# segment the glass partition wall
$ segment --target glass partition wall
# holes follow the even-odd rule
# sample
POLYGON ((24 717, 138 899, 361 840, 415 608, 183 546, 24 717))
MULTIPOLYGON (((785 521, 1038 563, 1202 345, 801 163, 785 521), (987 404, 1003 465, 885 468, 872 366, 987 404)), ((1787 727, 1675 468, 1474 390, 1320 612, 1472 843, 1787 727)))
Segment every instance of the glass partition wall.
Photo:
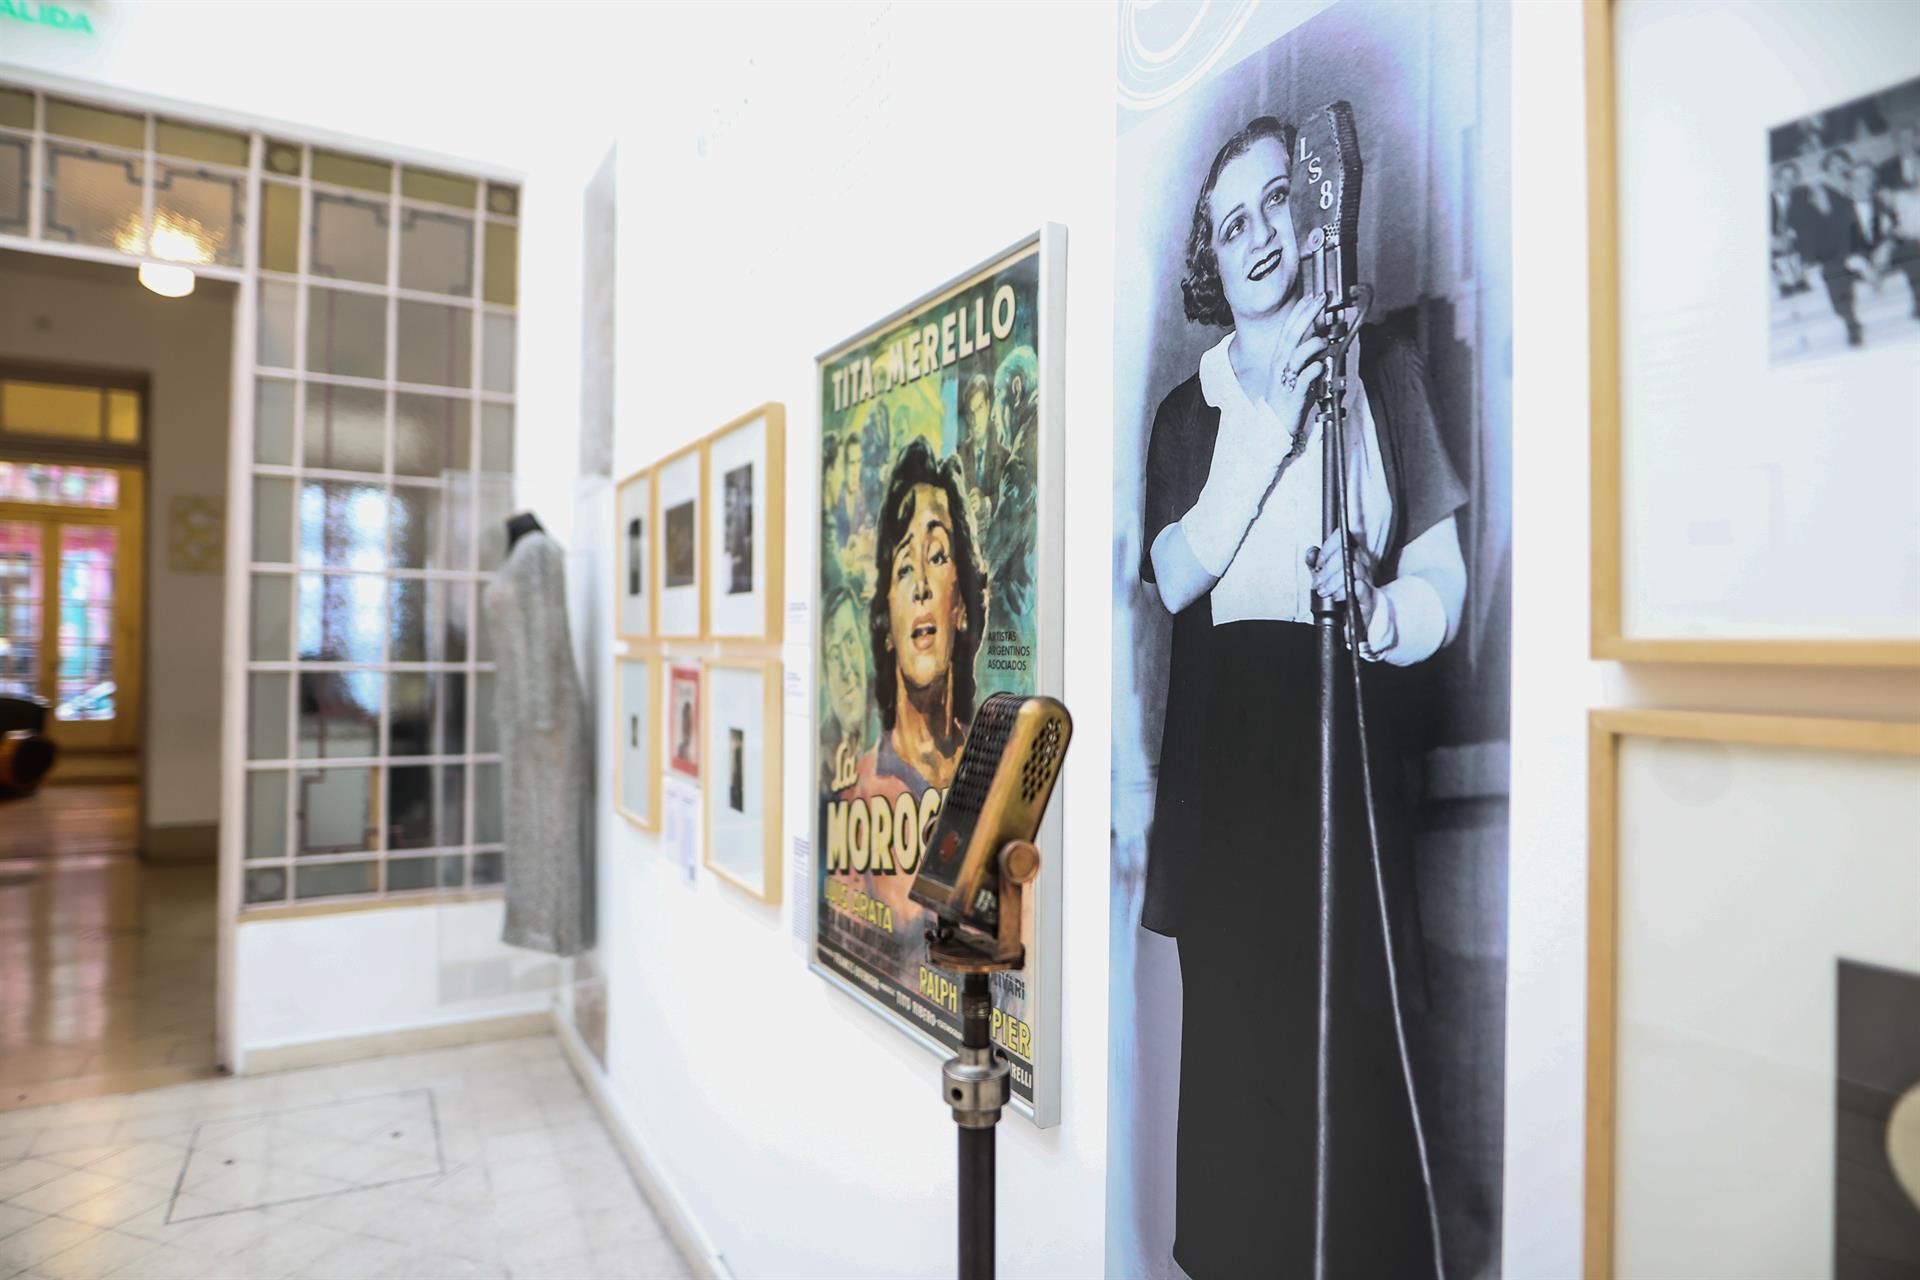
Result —
POLYGON ((256 280, 250 495, 232 495, 235 514, 252 510, 244 632, 246 676, 241 910, 256 912, 309 902, 486 892, 502 880, 499 744, 493 722, 494 666, 478 621, 480 591, 505 552, 504 520, 511 505, 519 192, 514 186, 255 133, 227 130, 0 85, 0 242, 98 258, 176 262, 216 275, 256 280))

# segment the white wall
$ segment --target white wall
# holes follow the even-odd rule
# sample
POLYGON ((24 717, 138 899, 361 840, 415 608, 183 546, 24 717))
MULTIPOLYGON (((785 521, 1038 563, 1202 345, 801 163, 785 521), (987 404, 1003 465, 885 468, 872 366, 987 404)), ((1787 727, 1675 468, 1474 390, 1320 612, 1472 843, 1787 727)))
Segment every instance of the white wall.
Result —
MULTIPOLYGON (((1043 1132, 1011 1113, 1000 1128, 1001 1263, 1006 1275, 1087 1276, 1101 1272, 1105 1174, 1109 465, 1115 34, 1113 11, 1102 5, 1042 5, 1002 11, 899 5, 790 10, 769 6, 653 10, 643 28, 674 33, 676 52, 620 105, 620 272, 616 476, 639 467, 766 399, 788 406, 788 599, 808 600, 813 573, 819 423, 812 356, 1052 219, 1068 225, 1066 691, 1077 733, 1060 799, 1065 807, 1062 1124, 1043 1132)), ((938 1095, 938 1060, 811 972, 792 937, 790 911, 809 907, 811 884, 789 880, 785 907, 762 907, 703 872, 691 890, 677 880, 660 840, 624 824, 603 796, 602 820, 612 825, 602 877, 612 1087, 644 1142, 735 1276, 890 1276, 952 1273, 954 1126, 938 1095)), ((812 727, 805 707, 787 702, 787 840, 805 834, 812 727)), ((788 664, 806 674, 806 653, 790 648, 788 664)))
POLYGON ((549 1006, 559 963, 499 943, 504 904, 496 900, 249 923, 239 930, 237 1031, 243 1054, 260 1050, 538 1011, 549 1006))
POLYGON ((150 373, 146 623, 144 756, 146 820, 149 825, 214 823, 219 813, 223 577, 217 573, 181 573, 168 568, 169 505, 175 496, 225 497, 229 404, 230 341, 235 295, 233 286, 209 281, 186 299, 164 299, 137 285, 134 269, 8 253, 0 264, 0 355, 150 373))

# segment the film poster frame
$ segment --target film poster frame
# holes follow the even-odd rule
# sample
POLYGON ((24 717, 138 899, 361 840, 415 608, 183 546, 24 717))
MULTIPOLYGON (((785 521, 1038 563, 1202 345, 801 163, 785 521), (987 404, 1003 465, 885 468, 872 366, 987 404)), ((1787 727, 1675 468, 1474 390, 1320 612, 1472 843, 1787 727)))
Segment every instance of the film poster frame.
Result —
MULTIPOLYGON (((1067 301, 1067 227, 1057 223, 1046 224, 820 353, 815 359, 814 404, 834 359, 914 314, 933 307, 1030 252, 1039 254, 1036 333, 1040 388, 1035 489, 1035 692, 1064 699, 1064 592, 1065 356, 1067 301)), ((1061 1020, 1064 795, 1071 783, 1062 777, 1037 839, 1043 860, 1032 901, 1034 942, 1027 970, 1037 990, 1032 1021, 1036 1043, 1031 1104, 1016 1094, 1009 1106, 1043 1129, 1060 1123, 1061 1020)), ((805 889, 809 969, 935 1056, 944 1059, 954 1052, 948 1045, 820 960, 818 933, 817 861, 824 851, 812 847, 805 889)), ((813 629, 807 678, 809 709, 817 707, 821 595, 818 565, 813 565, 808 591, 813 629)), ((817 733, 808 750, 807 828, 810 845, 818 845, 813 815, 821 760, 817 733)), ((820 477, 816 474, 809 502, 820 502, 820 477)))
POLYGON ((641 831, 657 832, 662 829, 661 811, 663 763, 658 757, 662 740, 659 731, 659 703, 663 688, 662 668, 667 660, 656 647, 632 647, 614 656, 613 685, 615 696, 611 781, 615 812, 641 831), (624 709, 623 691, 631 668, 644 665, 649 690, 647 699, 648 721, 642 728, 652 757, 646 775, 648 792, 644 814, 628 805, 624 785, 624 747, 620 712, 624 709))
POLYGON ((733 419, 706 435, 699 444, 703 451, 702 509, 697 516, 705 526, 701 531, 703 554, 701 574, 703 637, 725 645, 755 646, 778 645, 783 637, 786 578, 786 409, 781 402, 766 402, 733 419), (713 595, 717 587, 717 560, 710 549, 712 528, 717 513, 724 513, 724 496, 713 491, 722 479, 712 461, 713 444, 757 422, 764 421, 764 451, 758 460, 764 467, 765 510, 760 516, 764 527, 763 578, 759 586, 764 598, 764 612, 759 631, 748 633, 720 632, 713 616, 713 595))

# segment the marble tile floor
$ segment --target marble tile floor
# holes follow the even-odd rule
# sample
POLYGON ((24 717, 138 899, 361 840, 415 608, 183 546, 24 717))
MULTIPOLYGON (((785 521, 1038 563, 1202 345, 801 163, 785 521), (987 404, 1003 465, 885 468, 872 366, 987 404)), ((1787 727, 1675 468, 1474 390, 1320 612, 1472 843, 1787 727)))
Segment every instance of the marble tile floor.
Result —
POLYGON ((0 1110, 194 1079, 214 1071, 216 871, 211 865, 148 866, 135 855, 136 793, 126 785, 47 788, 34 797, 0 804, 0 1110))
POLYGON ((689 1277, 691 1273, 639 1192, 556 1040, 545 1035, 270 1075, 199 1082, 144 1092, 0 1113, 0 1280, 160 1280, 232 1277, 248 1280, 499 1277, 506 1278, 689 1277))

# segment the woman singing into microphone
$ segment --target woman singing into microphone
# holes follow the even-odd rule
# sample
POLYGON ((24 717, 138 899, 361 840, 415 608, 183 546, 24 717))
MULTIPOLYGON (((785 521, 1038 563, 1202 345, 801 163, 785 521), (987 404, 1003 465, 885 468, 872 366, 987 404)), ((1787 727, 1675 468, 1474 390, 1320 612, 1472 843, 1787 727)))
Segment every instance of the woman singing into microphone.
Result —
MULTIPOLYGON (((1467 581, 1454 517, 1467 498, 1436 429, 1421 358, 1413 347, 1367 324, 1350 349, 1344 457, 1313 427, 1313 385, 1327 346, 1322 298, 1303 295, 1291 196, 1294 127, 1264 115, 1225 140, 1194 201, 1182 286, 1187 319, 1228 330, 1157 407, 1146 464, 1142 573, 1173 618, 1167 701, 1141 925, 1178 940, 1183 989, 1174 1256, 1193 1280, 1242 1275, 1425 1276, 1439 1272, 1438 1226, 1404 1019, 1424 1003, 1418 917, 1402 831, 1398 757, 1391 751, 1397 669, 1430 659, 1458 631, 1467 581), (1346 598, 1340 540, 1322 537, 1322 466, 1344 469, 1353 534, 1353 572, 1382 855, 1376 889, 1351 698, 1340 708, 1330 1007, 1320 1005, 1318 660, 1313 597, 1346 598), (1324 1099, 1316 1060, 1324 1026, 1328 1059, 1324 1099)), ((1346 648, 1335 688, 1353 689, 1346 648)))

